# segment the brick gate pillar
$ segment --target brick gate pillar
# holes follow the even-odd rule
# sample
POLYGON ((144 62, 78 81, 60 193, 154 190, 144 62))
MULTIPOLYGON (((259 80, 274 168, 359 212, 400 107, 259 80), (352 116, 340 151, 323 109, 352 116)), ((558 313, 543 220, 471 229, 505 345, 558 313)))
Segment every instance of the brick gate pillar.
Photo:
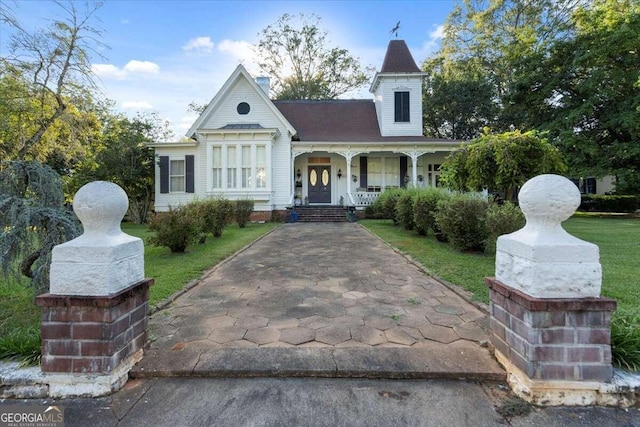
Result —
POLYGON ((50 278, 50 292, 37 297, 36 302, 42 309, 41 325, 42 347, 41 368, 49 380, 49 395, 54 396, 87 395, 95 396, 107 394, 117 390, 126 383, 129 369, 141 359, 146 337, 149 288, 154 280, 144 278, 144 251, 142 239, 122 233, 120 224, 128 208, 128 200, 125 192, 117 184, 97 180, 84 186, 75 195, 73 205, 74 211, 83 224, 84 232, 80 237, 53 248, 50 278))
POLYGON ((566 178, 555 175, 539 175, 524 184, 519 195, 520 206, 526 218, 525 228, 498 238, 496 257, 496 277, 485 279, 490 289, 491 339, 497 360, 506 368, 510 386, 521 397, 528 401, 543 405, 589 405, 607 402, 606 383, 611 380, 612 374, 609 321, 616 306, 615 300, 601 297, 601 270, 598 247, 568 234, 560 224, 574 213, 580 203, 580 193, 576 186, 566 178))

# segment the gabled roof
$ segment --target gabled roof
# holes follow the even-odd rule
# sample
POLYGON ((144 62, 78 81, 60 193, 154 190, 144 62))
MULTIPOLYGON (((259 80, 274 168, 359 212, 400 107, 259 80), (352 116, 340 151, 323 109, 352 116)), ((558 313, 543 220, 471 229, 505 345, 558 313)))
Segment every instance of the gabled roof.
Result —
POLYGON ((380 133, 377 117, 373 100, 323 100, 319 101, 311 100, 272 101, 297 131, 297 137, 302 142, 385 142, 389 143, 400 142, 431 142, 436 143, 453 142, 448 140, 429 138, 422 136, 403 136, 383 137, 380 133))
POLYGON ((380 73, 417 73, 421 72, 409 50, 404 40, 391 40, 388 46, 386 53, 380 73))
POLYGON ((195 136, 196 132, 210 117, 238 79, 243 78, 250 84, 257 94, 265 103, 268 107, 278 118, 293 136, 296 132, 294 128, 274 105, 262 89, 258 85, 242 65, 238 65, 237 67, 218 92, 209 103, 206 108, 193 124, 186 134, 187 137, 192 138, 195 136))

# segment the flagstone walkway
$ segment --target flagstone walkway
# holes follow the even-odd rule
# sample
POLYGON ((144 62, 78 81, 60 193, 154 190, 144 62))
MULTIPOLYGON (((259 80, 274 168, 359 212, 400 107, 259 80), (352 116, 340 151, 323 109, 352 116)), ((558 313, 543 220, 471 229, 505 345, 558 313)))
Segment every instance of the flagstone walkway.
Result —
POLYGON ((379 348, 385 347, 426 348, 441 346, 457 346, 466 350, 480 347, 477 343, 487 340, 488 316, 443 285, 429 276, 359 225, 351 223, 294 223, 281 226, 240 253, 215 268, 196 286, 150 318, 150 350, 204 350, 225 348, 274 347, 356 347, 379 348))

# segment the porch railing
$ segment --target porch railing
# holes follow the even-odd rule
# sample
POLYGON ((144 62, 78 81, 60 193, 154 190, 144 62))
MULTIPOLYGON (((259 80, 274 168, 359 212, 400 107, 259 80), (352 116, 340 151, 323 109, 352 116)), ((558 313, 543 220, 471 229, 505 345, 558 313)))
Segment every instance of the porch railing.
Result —
POLYGON ((353 202, 356 207, 365 207, 373 204, 379 195, 379 192, 363 192, 357 191, 359 192, 352 192, 350 195, 353 202))

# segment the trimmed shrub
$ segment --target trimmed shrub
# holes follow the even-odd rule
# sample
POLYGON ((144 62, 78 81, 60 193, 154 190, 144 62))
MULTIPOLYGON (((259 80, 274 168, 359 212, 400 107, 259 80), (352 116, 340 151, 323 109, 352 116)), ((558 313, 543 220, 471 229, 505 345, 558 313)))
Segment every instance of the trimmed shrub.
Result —
POLYGON ((222 198, 214 198, 212 199, 208 199, 203 203, 206 203, 205 231, 211 233, 215 237, 221 237, 224 228, 229 224, 233 217, 234 209, 233 203, 226 199, 222 198))
POLYGON ((611 338, 612 356, 613 364, 620 368, 635 372, 640 370, 640 327, 640 310, 629 310, 619 309, 613 313, 611 321, 611 338))
POLYGON ((414 216, 414 204, 418 193, 418 189, 406 189, 401 193, 396 202, 395 211, 395 216, 397 219, 399 224, 403 226, 407 230, 411 230, 415 227, 414 216))
POLYGON ((586 212, 599 212, 622 213, 632 213, 639 209, 640 209, 640 196, 630 195, 582 195, 579 210, 586 212))
POLYGON ((430 229, 435 234, 442 233, 435 220, 435 213, 436 215, 438 201, 447 199, 451 197, 451 193, 444 189, 433 187, 428 187, 418 191, 415 199, 413 211, 414 221, 418 233, 422 235, 426 235, 430 229))
POLYGON ((397 225, 398 221, 396 217, 396 206, 397 200, 403 192, 405 190, 399 189, 387 189, 380 194, 373 205, 374 212, 377 217, 381 219, 392 219, 395 225, 397 225))
POLYGON ((518 206, 510 202, 506 202, 502 204, 494 203, 490 203, 486 215, 486 224, 488 233, 488 237, 485 246, 485 252, 490 253, 495 253, 496 249, 496 243, 497 239, 500 235, 509 234, 522 228, 526 223, 524 215, 518 206))
POLYGON ((149 225, 149 230, 157 233, 149 239, 149 243, 156 246, 165 246, 169 248, 172 253, 181 252, 185 251, 188 245, 194 243, 200 236, 202 232, 201 221, 199 217, 191 215, 183 206, 175 210, 170 208, 169 212, 156 214, 149 225))
POLYGON ((364 212, 365 218, 370 219, 378 219, 378 217, 375 210, 373 203, 372 205, 366 206, 364 210, 364 212))
POLYGON ((254 201, 251 199, 242 199, 234 201, 234 208, 235 220, 240 228, 244 228, 249 220, 250 216, 254 209, 254 201))
POLYGON ((474 194, 465 193, 451 196, 449 199, 441 200, 437 203, 436 223, 446 235, 453 247, 461 251, 483 251, 488 235, 486 223, 486 218, 488 206, 488 202, 484 199, 474 194))

